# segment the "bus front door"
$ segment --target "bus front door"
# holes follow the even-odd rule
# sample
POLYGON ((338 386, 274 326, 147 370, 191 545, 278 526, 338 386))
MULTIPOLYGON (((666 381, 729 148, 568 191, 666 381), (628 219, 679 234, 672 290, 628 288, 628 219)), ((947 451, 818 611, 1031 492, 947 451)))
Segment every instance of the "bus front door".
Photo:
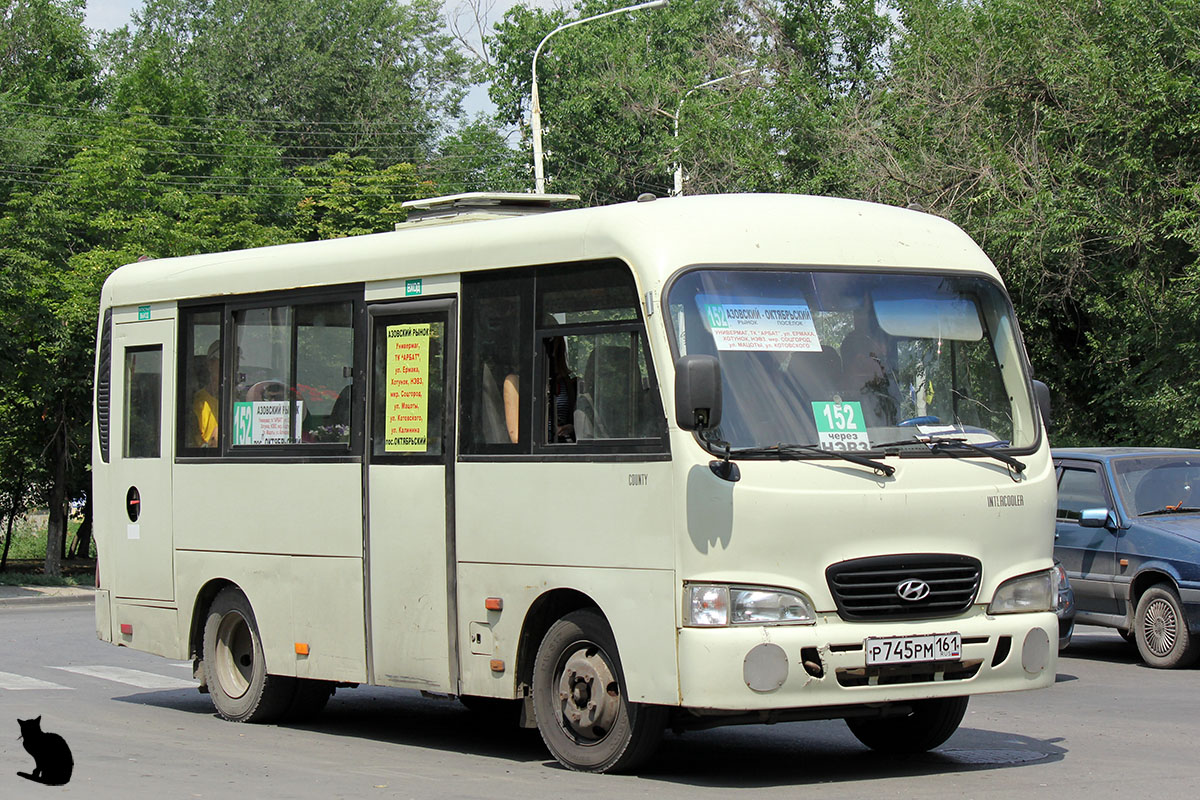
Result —
POLYGON ((175 320, 174 319, 118 323, 115 327, 111 382, 112 418, 109 481, 116 502, 109 505, 108 525, 115 534, 107 542, 114 550, 105 560, 117 573, 104 579, 118 598, 166 601, 174 601, 174 577, 172 515, 172 410, 174 406, 174 380, 175 320))
POLYGON ((457 691, 454 584, 453 492, 455 336, 454 300, 431 300, 370 306, 370 360, 365 488, 367 514, 365 536, 368 630, 368 657, 372 683, 453 693, 457 691))

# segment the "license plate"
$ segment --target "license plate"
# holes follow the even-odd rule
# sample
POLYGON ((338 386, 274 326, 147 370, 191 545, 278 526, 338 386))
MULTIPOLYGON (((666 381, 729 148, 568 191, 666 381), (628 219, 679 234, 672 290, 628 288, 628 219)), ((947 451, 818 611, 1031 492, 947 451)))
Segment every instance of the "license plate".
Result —
POLYGON ((868 638, 864 640, 864 648, 867 666, 890 664, 917 663, 931 661, 961 659, 961 636, 958 632, 920 636, 868 638))

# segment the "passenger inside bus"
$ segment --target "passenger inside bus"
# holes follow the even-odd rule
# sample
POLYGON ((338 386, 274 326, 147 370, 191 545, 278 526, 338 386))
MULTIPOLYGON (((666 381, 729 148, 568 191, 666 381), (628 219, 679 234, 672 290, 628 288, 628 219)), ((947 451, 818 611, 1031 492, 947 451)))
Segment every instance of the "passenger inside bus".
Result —
POLYGON ((205 359, 197 364, 197 381, 202 382, 200 388, 194 393, 192 405, 193 412, 191 444, 196 447, 212 448, 217 446, 218 407, 217 397, 219 390, 221 342, 219 338, 210 344, 205 359))
POLYGON ((545 340, 548 408, 547 419, 547 443, 572 443, 576 441, 574 414, 576 408, 578 391, 578 380, 571 375, 567 362, 567 347, 565 338, 559 335, 545 340))

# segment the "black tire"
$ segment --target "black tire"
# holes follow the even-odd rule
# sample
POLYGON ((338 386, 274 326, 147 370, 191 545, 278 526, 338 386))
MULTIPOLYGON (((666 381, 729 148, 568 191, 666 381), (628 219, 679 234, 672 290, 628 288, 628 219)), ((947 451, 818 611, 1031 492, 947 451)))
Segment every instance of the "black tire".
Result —
POLYGON ((925 752, 943 744, 958 728, 968 704, 969 697, 952 697, 914 701, 910 704, 912 709, 908 715, 876 718, 847 718, 846 723, 852 733, 864 744, 876 751, 891 754, 911 754, 925 752))
POLYGON ((219 715, 230 721, 263 723, 278 720, 288 710, 295 696, 296 678, 267 674, 261 638, 250 603, 240 590, 233 586, 222 589, 209 607, 204 629, 203 644, 203 659, 206 682, 213 702, 219 715))
POLYGON ((1186 615, 1178 596, 1172 587, 1160 583, 1148 589, 1140 598, 1136 609, 1134 631, 1139 652, 1145 663, 1152 667, 1166 669, 1187 667, 1194 663, 1200 655, 1200 640, 1191 636, 1186 615))
POLYGON ((601 615, 591 610, 580 610, 566 615, 552 625, 541 642, 535 659, 533 679, 533 699, 538 729, 550 753, 567 768, 578 771, 599 773, 631 770, 651 756, 660 741, 666 718, 666 708, 629 702, 617 649, 610 627, 601 615))

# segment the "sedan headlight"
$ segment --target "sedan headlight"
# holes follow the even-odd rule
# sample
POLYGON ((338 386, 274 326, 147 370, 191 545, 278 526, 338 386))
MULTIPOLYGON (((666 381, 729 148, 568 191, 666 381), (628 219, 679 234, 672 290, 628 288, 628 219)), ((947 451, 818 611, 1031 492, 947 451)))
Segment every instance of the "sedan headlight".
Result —
POLYGON ((1057 605, 1058 579, 1056 571, 1052 569, 1023 575, 1007 580, 998 587, 987 610, 989 614, 1002 614, 1047 611, 1054 611, 1057 605))
POLYGON ((801 593, 781 589, 704 584, 694 584, 686 586, 686 625, 694 627, 713 627, 743 624, 814 624, 816 619, 815 610, 810 600, 801 593))

